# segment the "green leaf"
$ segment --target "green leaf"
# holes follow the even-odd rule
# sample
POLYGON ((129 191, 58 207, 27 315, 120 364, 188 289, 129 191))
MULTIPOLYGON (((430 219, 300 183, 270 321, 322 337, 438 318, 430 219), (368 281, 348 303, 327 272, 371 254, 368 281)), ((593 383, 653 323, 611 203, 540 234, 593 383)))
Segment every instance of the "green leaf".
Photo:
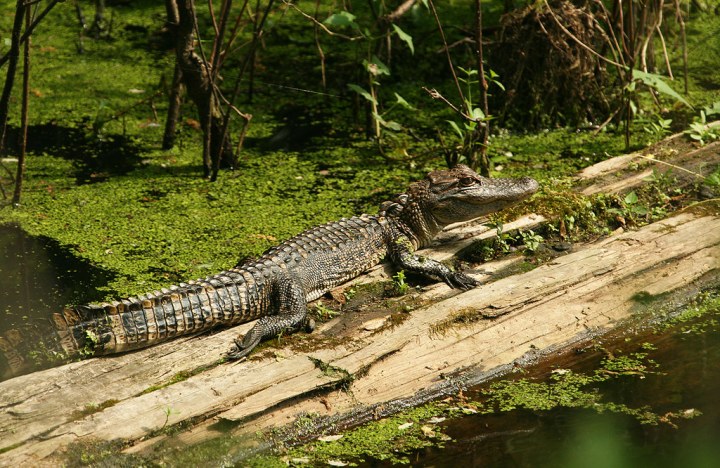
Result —
POLYGON ((343 12, 333 14, 326 19, 323 23, 329 26, 340 27, 351 27, 357 30, 358 26, 355 20, 356 16, 346 11, 341 11, 343 12))
POLYGON ((484 112, 479 108, 474 108, 471 113, 471 117, 476 120, 482 120, 486 117, 485 116, 484 112))
POLYGON ((671 88, 664 80, 662 76, 655 74, 647 73, 639 70, 633 69, 632 72, 633 79, 641 81, 644 84, 653 88, 659 92, 671 97, 682 103, 692 109, 692 105, 687 101, 678 93, 671 88))
POLYGON ((712 105, 704 108, 704 113, 708 116, 716 115, 720 114, 720 101, 714 101, 712 105))
POLYGON ((367 91, 361 87, 357 85, 353 84, 347 84, 348 88, 364 97, 367 100, 376 105, 377 105, 377 102, 375 98, 367 91))
POLYGON ((411 52, 414 56, 414 48, 412 36, 411 36, 405 32, 398 26, 396 24, 392 24, 393 27, 399 38, 406 43, 411 51, 411 52))
POLYGON ((634 191, 630 191, 625 197, 624 200, 625 204, 631 205, 637 203, 638 199, 637 195, 634 191))
POLYGON ((368 72, 375 76, 382 75, 390 75, 390 69, 375 55, 373 55, 370 61, 363 60, 363 64, 368 72))
POLYGON ((400 131, 403 129, 402 125, 397 122, 393 121, 380 121, 381 125, 384 127, 394 131, 400 131))
POLYGON ((460 139, 462 139, 464 138, 464 134, 457 124, 456 122, 450 120, 446 121, 449 123, 455 132, 456 132, 460 139))
POLYGON ((638 205, 632 207, 631 212, 635 214, 643 216, 648 214, 649 212, 648 208, 643 206, 638 205))
POLYGON ((403 107, 410 110, 415 110, 415 108, 411 105, 401 96, 396 92, 394 94, 396 98, 398 104, 399 104, 403 107))

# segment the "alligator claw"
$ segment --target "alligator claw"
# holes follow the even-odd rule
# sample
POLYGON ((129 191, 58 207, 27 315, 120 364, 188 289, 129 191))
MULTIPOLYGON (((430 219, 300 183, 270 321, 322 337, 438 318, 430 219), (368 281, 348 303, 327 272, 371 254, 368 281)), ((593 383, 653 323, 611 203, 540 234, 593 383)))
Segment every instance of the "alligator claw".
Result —
POLYGON ((237 360, 245 358, 259 343, 261 340, 262 336, 255 333, 252 330, 244 336, 242 340, 238 338, 234 339, 234 344, 229 351, 225 354, 225 358, 229 360, 237 360))
POLYGON ((458 288, 464 290, 469 290, 479 285, 481 283, 473 278, 461 272, 453 272, 443 277, 443 280, 452 288, 458 288))
POLYGON ((249 349, 243 348, 240 339, 234 339, 234 345, 231 346, 230 350, 225 353, 224 357, 228 360, 244 360, 251 350, 251 348, 249 349))

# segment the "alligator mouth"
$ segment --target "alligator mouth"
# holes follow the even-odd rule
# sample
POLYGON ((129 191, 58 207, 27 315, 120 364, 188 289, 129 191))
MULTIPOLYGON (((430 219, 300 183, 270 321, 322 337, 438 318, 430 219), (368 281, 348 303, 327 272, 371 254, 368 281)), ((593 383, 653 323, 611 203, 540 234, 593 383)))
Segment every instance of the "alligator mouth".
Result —
MULTIPOLYGON (((478 206, 499 203, 504 203, 513 204, 521 201, 527 198, 536 192, 540 187, 539 183, 530 177, 524 177, 520 179, 516 179, 515 183, 510 183, 498 187, 493 191, 496 193, 487 193, 493 190, 486 187, 476 188, 472 188, 463 193, 459 194, 458 198, 469 204, 478 206), (485 192, 484 194, 477 192, 485 192)), ((500 181, 513 179, 496 179, 500 181)))

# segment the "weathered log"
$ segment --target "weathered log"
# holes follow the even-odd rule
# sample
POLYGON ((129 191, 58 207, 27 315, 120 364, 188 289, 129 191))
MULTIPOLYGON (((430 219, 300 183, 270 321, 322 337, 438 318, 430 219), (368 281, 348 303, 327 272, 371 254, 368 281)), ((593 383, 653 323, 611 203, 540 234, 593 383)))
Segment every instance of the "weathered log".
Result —
MULTIPOLYGON (((637 306, 636 293, 658 294, 684 287, 702 277, 720 279, 720 209, 716 203, 708 203, 632 232, 624 232, 587 246, 526 273, 508 277, 461 294, 439 284, 426 289, 421 298, 440 301, 413 311, 403 323, 388 328, 361 327, 339 345, 327 340, 337 319, 306 338, 314 343, 305 350, 264 351, 248 362, 215 364, 233 337, 249 328, 251 324, 213 334, 169 342, 155 347, 114 357, 92 359, 0 382, 0 465, 51 463, 58 450, 75 441, 122 439, 135 445, 131 450, 150 449, 162 436, 142 441, 166 426, 194 420, 197 431, 179 437, 194 441, 211 435, 206 426, 219 418, 240 423, 237 431, 251 431, 289 422, 302 410, 331 416, 443 388, 453 376, 490 374, 529 353, 562 347, 588 336, 588 330, 599 332, 632 315, 637 306), (350 385, 352 396, 337 388, 350 385)), ((469 227, 456 226, 450 252, 463 246, 469 227)), ((483 265, 487 270, 508 262, 504 260, 483 265)))

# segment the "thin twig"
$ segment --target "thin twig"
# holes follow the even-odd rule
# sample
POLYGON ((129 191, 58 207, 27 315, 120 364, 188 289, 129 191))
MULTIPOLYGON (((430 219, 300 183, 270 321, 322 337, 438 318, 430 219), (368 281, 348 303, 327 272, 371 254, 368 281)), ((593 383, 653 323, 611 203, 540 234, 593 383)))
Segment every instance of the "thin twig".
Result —
MULTIPOLYGON (((647 63, 647 51, 653 37, 653 31, 657 29, 659 31, 660 26, 662 23, 663 16, 662 15, 662 8, 659 8, 654 24, 649 28, 642 45, 641 52, 641 59, 642 67, 643 71, 648 72, 647 63)), ((646 13, 649 7, 644 8, 644 14, 643 18, 646 18, 646 13)), ((664 40, 663 43, 664 46, 664 40)))
POLYGON ((605 6, 602 0, 595 0, 603 11, 603 14, 607 23, 607 28, 611 34, 609 36, 605 33, 604 28, 602 28, 594 15, 593 16, 593 20, 597 25, 603 36, 607 38, 612 52, 615 59, 625 67, 622 51, 622 47, 618 41, 611 21, 610 15, 605 6))
MULTIPOLYGON (((259 26, 255 31, 252 43, 251 44, 251 48, 246 55, 244 60, 236 77, 232 92, 228 101, 231 105, 235 100, 239 92, 241 80, 247 66, 253 55, 254 49, 262 36, 265 22, 274 3, 274 0, 269 0, 268 4, 260 21, 259 26)), ((226 112, 224 117, 221 140, 223 143, 226 141, 228 133, 230 117, 230 112, 226 112)), ((242 136, 244 137, 244 132, 242 136)))
POLYGON ((443 102, 455 112, 466 120, 475 122, 480 125, 486 125, 481 119, 476 119, 467 114, 458 108, 444 97, 435 89, 430 89, 423 86, 422 89, 428 93, 433 99, 441 100, 443 102))
POLYGON ((695 176, 702 179, 706 179, 707 177, 703 175, 674 164, 664 161, 655 158, 642 155, 636 155, 639 157, 644 159, 671 167, 685 172, 695 176))
MULTIPOLYGON (((215 39, 213 42, 213 47, 210 58, 211 68, 212 74, 211 79, 213 83, 215 82, 219 71, 219 64, 222 45, 227 25, 229 15, 232 4, 232 0, 223 0, 221 7, 221 12, 220 25, 215 30, 215 39)), ((209 4, 212 5, 212 0, 209 0, 209 4)), ((213 15, 213 22, 215 22, 214 13, 213 15)))
POLYGON ((388 22, 393 23, 402 16, 409 11, 416 2, 416 0, 407 0, 400 5, 392 12, 385 16, 385 18, 388 22))
POLYGON ((679 24, 682 39, 683 55, 684 77, 684 89, 686 96, 688 93, 688 57, 687 42, 685 26, 684 20, 683 20, 681 8, 679 0, 675 0, 676 17, 679 24))
POLYGON ((601 130, 610 123, 615 116, 621 111, 623 107, 619 106, 602 124, 599 125, 597 129, 594 130, 592 134, 594 136, 598 135, 601 130))
POLYGON ((580 46, 588 51, 602 60, 615 66, 621 68, 625 67, 624 66, 616 62, 605 57, 594 50, 583 42, 578 38, 563 25, 556 16, 547 2, 547 0, 543 0, 549 12, 553 18, 556 23, 561 29, 564 32, 580 46))
POLYGON ((325 55, 320 42, 318 22, 317 19, 319 12, 321 0, 316 0, 315 9, 314 15, 316 20, 314 24, 314 38, 317 51, 320 59, 321 71, 321 81, 323 89, 326 89, 327 85, 326 78, 326 66, 325 55))
MULTIPOLYGON (((432 0, 428 0, 428 3, 432 12, 442 40, 445 50, 446 56, 453 79, 459 96, 468 114, 472 113, 470 106, 466 101, 457 77, 453 63, 449 52, 448 45, 442 26, 433 1, 432 0)), ((474 120, 471 117, 470 120, 474 120)))
POLYGON ((213 27, 216 38, 219 34, 219 30, 214 10, 213 4, 213 0, 207 0, 209 13, 213 27))
POLYGON ((665 40, 660 27, 659 24, 657 28, 658 35, 660 39, 663 50, 663 54, 668 73, 669 78, 674 81, 674 78, 670 62, 665 40))
MULTIPOLYGON (((24 44, 23 57, 23 70, 22 93, 21 116, 21 146, 19 155, 12 202, 13 206, 18 206, 20 202, 26 162, 27 140, 29 113, 29 91, 30 69, 30 56, 31 36, 28 37, 24 44)), ((31 7, 25 6, 25 29, 29 28, 31 24, 31 7)))
POLYGON ((228 56, 232 46, 239 34, 240 26, 242 18, 245 13, 248 2, 248 0, 244 0, 243 4, 237 16, 228 40, 227 44, 220 54, 220 57, 218 63, 218 70, 222 67, 225 57, 228 56))
POLYGON ((318 21, 312 16, 307 14, 300 9, 293 3, 287 0, 283 0, 283 3, 289 7, 294 9, 304 17, 309 20, 322 29, 331 36, 338 37, 351 41, 359 40, 365 38, 362 35, 358 36, 349 36, 342 34, 334 32, 327 28, 323 23, 318 21))
MULTIPOLYGON (((51 0, 50 2, 40 14, 36 16, 29 28, 26 29, 20 38, 19 44, 22 44, 32 33, 35 28, 40 22, 52 9, 56 4, 61 2, 63 0, 51 0)), ((11 51, 8 51, 0 60, 0 68, 8 61, 10 57, 11 51)))
MULTIPOLYGON (((477 53, 477 58, 479 85, 484 115, 487 117, 489 113, 488 100, 488 84, 485 78, 483 50, 482 13, 482 4, 481 0, 476 0, 476 31, 477 53)), ((489 177, 490 165, 487 155, 487 148, 490 129, 488 121, 486 125, 476 128, 481 132, 480 159, 480 166, 482 175, 489 177)), ((470 160, 475 160, 474 155, 470 160)), ((471 162, 476 163, 476 161, 471 162)))

